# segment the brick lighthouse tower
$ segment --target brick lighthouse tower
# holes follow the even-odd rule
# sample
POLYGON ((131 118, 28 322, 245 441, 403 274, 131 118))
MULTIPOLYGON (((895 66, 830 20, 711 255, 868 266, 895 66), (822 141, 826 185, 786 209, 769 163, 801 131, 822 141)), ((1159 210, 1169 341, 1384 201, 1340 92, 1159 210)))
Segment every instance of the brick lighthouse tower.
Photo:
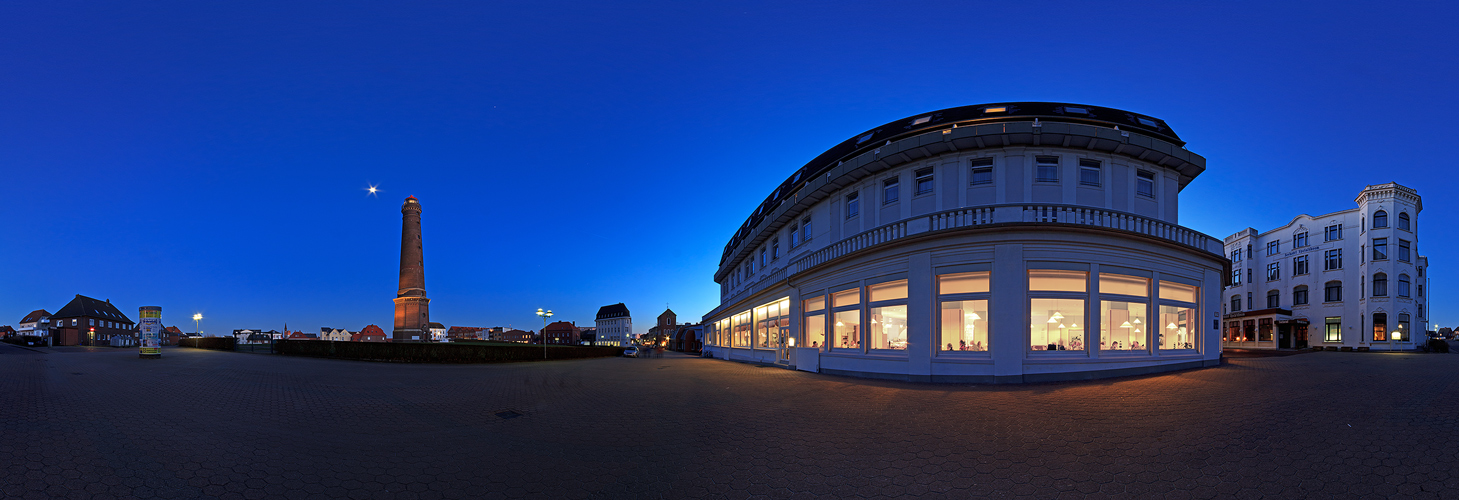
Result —
POLYGON ((429 300, 426 296, 423 268, 423 254, 420 221, 421 208, 418 202, 413 196, 408 196, 402 207, 403 221, 399 289, 394 300, 395 306, 394 325, 391 342, 419 342, 426 338, 429 320, 428 306, 429 300))

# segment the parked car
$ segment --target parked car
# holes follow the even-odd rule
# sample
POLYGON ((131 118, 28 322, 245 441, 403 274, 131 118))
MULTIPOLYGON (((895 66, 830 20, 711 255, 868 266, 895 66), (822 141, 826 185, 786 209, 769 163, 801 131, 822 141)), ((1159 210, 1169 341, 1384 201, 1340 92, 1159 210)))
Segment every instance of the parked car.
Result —
POLYGON ((627 347, 623 352, 623 357, 638 357, 639 352, 637 347, 627 347))

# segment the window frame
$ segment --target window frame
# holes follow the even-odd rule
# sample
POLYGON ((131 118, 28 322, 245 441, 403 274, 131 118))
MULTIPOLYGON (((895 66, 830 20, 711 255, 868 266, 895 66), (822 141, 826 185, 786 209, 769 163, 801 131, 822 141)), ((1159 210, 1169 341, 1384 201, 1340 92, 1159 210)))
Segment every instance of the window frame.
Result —
POLYGON ((935 193, 936 189, 935 180, 935 175, 936 171, 935 166, 930 166, 914 170, 914 197, 929 195, 935 193))
POLYGON ((1304 247, 1308 245, 1308 231, 1304 231, 1299 233, 1294 234, 1294 239, 1293 248, 1299 248, 1304 247))
POLYGON ((1342 234, 1342 224, 1337 224, 1329 225, 1325 227, 1324 236, 1324 241, 1335 241, 1343 239, 1342 234))
POLYGON ((1080 173, 1079 180, 1079 185, 1083 187, 1093 187, 1097 188, 1102 187, 1102 162, 1094 159, 1081 158, 1078 163, 1080 173), (1089 175, 1092 171, 1092 181, 1089 175))
POLYGON ((1380 229, 1388 227, 1388 218, 1386 210, 1378 210, 1373 215, 1371 220, 1372 224, 1371 229, 1380 229))
POLYGON ((975 186, 994 185, 994 175, 993 171, 994 165, 994 158, 976 158, 970 160, 969 181, 969 185, 975 186), (980 182, 978 179, 981 171, 986 171, 987 179, 980 182))
POLYGON ((1059 175, 1060 161, 1058 156, 1040 155, 1035 155, 1035 162, 1034 183, 1056 184, 1059 183, 1059 175), (1046 171, 1053 176, 1045 176, 1046 171), (1050 158, 1053 162, 1045 162, 1050 158))
MULTIPOLYGON (((967 271, 965 272, 947 272, 934 275, 934 294, 936 301, 938 313, 936 335, 938 340, 934 352, 936 356, 977 357, 991 357, 994 339, 991 334, 991 312, 992 302, 991 271, 967 271), (944 310, 944 304, 950 302, 970 302, 972 301, 982 301, 989 317, 980 318, 974 321, 981 321, 985 324, 983 337, 986 341, 981 350, 963 349, 950 350, 942 349, 945 343, 949 345, 941 315, 944 310), (951 277, 984 273, 989 281, 989 288, 985 291, 981 291, 950 293, 943 293, 941 284, 944 277, 951 277)), ((977 342, 976 330, 973 338, 975 346, 977 342)), ((964 340, 959 336, 960 344, 964 340)))
POLYGON ((1136 174, 1136 195, 1153 199, 1155 196, 1155 173, 1137 169, 1136 174), (1141 189, 1148 186, 1148 193, 1146 189, 1141 189))
POLYGON ((1387 241, 1387 237, 1382 238, 1372 238, 1372 260, 1376 261, 1381 260, 1388 260, 1387 241))
POLYGON ((1342 302, 1342 282, 1339 280, 1333 280, 1324 283, 1324 303, 1331 303, 1342 302))
POLYGON ((847 220, 853 219, 859 216, 859 191, 854 191, 845 195, 845 211, 847 220))
POLYGON ((899 176, 894 176, 883 180, 882 192, 883 196, 883 205, 889 205, 900 201, 900 180, 899 176))
MULTIPOLYGON (((1037 300, 1078 300, 1081 308, 1080 314, 1084 316, 1076 319, 1084 324, 1082 328, 1071 321, 1070 330, 1077 329, 1082 330, 1077 340, 1080 345, 1080 349, 1060 349, 1051 351, 1046 348, 1047 344, 1040 344, 1046 349, 1035 349, 1032 342, 1033 334, 1032 325, 1025 332, 1023 342, 1026 355, 1039 356, 1046 356, 1053 352, 1055 357, 1064 354, 1087 356, 1091 349, 1088 340, 1088 331, 1089 305, 1092 300, 1089 285, 1093 273, 1087 270, 1053 269, 1042 269, 1032 268, 1025 271, 1023 278, 1027 293, 1023 299, 1027 302, 1029 318, 1024 322, 1030 322, 1034 310, 1033 303, 1037 300), (1029 274, 1036 271, 1051 271, 1074 272, 1083 274, 1084 288, 1080 291, 1036 290, 1032 288, 1032 278, 1029 274)), ((1071 344, 1075 343, 1071 336, 1071 344)))
POLYGON ((1308 305, 1309 301, 1309 289, 1307 285, 1299 285, 1293 288, 1293 306, 1308 305))
POLYGON ((1295 276, 1306 275, 1310 273, 1310 255, 1301 255, 1293 257, 1293 270, 1292 275, 1295 276))

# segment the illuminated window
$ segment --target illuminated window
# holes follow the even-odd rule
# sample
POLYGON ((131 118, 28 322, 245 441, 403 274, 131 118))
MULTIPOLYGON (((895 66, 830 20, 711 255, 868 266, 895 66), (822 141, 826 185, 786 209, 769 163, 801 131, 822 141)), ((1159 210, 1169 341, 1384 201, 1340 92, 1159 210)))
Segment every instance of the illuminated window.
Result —
POLYGON ((1143 297, 1149 297, 1149 279, 1141 277, 1115 274, 1099 273, 1100 294, 1114 294, 1143 297))
POLYGON ((939 275, 938 280, 939 294, 945 295, 949 294, 982 293, 989 292, 989 272, 988 271, 976 272, 939 275))
POLYGON ((906 349, 908 337, 907 332, 907 300, 908 292, 906 279, 868 286, 870 314, 870 342, 868 346, 872 349, 885 349, 902 350, 906 349))
POLYGON ((1341 329, 1341 317, 1325 317, 1325 327, 1324 342, 1342 342, 1341 329))
POLYGON ((1028 290, 1033 291, 1086 292, 1088 272, 1082 271, 1047 270, 1028 270, 1029 285, 1028 290))
POLYGON ((1259 326, 1258 341, 1269 342, 1273 340, 1273 318, 1260 318, 1258 321, 1259 326))
POLYGON ((1080 351, 1085 350, 1085 340, 1083 323, 1085 300, 1079 299, 1031 298, 1030 303, 1030 349, 1037 351, 1058 351, 1071 350, 1080 351))
POLYGON ((831 346, 832 351, 860 351, 862 333, 861 329, 860 288, 853 288, 832 294, 833 319, 831 346))
POLYGON ((1161 280, 1159 283, 1160 288, 1159 299, 1166 300, 1193 303, 1197 302, 1197 297, 1198 287, 1184 284, 1161 280))
POLYGON ((821 294, 803 301, 805 314, 805 341, 804 346, 818 348, 823 347, 825 340, 825 325, 826 321, 825 312, 826 298, 821 294))
POLYGON ((1194 308, 1184 306, 1160 305, 1160 320, 1156 327, 1158 328, 1159 348, 1163 350, 1186 349, 1197 349, 1198 326, 1194 308))
POLYGON ((1386 313, 1373 313, 1372 318, 1372 341, 1387 341, 1387 320, 1386 313))
POLYGON ((1148 319, 1146 315, 1146 303, 1115 301, 1101 301, 1101 331, 1100 350, 1148 350, 1148 319))
POLYGON ((868 286, 869 298, 869 302, 878 302, 890 300, 907 299, 907 280, 900 280, 868 286))
POLYGON ((988 331, 987 327, 988 309, 988 300, 965 300, 961 301, 941 301, 941 339, 938 348, 943 351, 972 351, 979 352, 988 350, 988 331))

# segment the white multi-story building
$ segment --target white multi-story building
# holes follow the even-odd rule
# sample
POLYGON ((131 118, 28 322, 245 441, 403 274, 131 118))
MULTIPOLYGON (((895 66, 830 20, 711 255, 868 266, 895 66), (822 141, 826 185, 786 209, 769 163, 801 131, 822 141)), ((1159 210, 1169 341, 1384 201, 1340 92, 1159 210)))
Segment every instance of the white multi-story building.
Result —
POLYGON ((1130 111, 1070 103, 1020 102, 975 105, 932 111, 889 122, 843 141, 789 174, 730 237, 713 278, 721 287, 721 304, 704 316, 706 352, 715 357, 831 374, 947 383, 998 383, 1101 378, 1219 365, 1220 290, 1227 267, 1221 240, 1178 225, 1179 192, 1205 170, 1206 164, 1163 120, 1130 111))
POLYGON ((1225 238, 1225 249, 1232 262, 1230 285, 1225 290, 1223 304, 1224 314, 1223 347, 1294 348, 1321 346, 1336 350, 1406 350, 1427 339, 1426 257, 1418 255, 1418 217, 1423 205, 1416 190, 1393 183, 1367 186, 1356 198, 1356 208, 1320 216, 1301 215, 1285 226, 1261 233, 1251 227, 1225 238))
POLYGON ((594 344, 602 346, 628 346, 632 333, 631 314, 623 303, 615 304, 601 307, 596 316, 596 334, 594 344))

